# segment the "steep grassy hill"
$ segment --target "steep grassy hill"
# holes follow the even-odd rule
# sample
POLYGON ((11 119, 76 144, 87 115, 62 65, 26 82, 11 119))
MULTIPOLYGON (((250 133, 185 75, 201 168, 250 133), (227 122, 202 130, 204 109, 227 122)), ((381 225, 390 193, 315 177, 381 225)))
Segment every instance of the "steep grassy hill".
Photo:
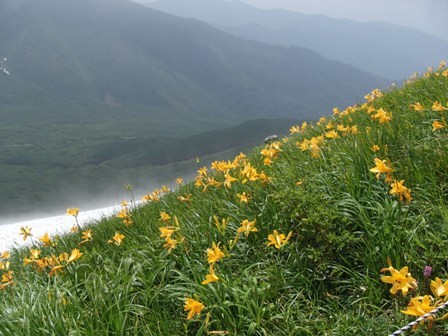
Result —
MULTIPOLYGON (((318 123, 291 127, 291 136, 254 150, 250 156, 239 155, 233 160, 212 163, 211 168, 201 167, 194 183, 182 184, 174 192, 163 186, 147 194, 145 206, 134 207, 132 197, 117 216, 88 227, 74 227, 73 232, 63 237, 34 237, 28 228, 22 228, 22 236, 35 242, 33 248, 3 254, 0 300, 0 335, 350 335, 357 334, 386 335, 445 301, 447 296, 446 242, 448 235, 448 94, 448 71, 442 64, 440 69, 386 93, 375 90, 367 96, 367 102, 344 110, 335 109, 333 117, 321 119, 318 123), (408 319, 400 310, 415 316, 408 319), (412 306, 405 308, 412 296, 412 306)), ((442 335, 448 331, 443 320, 420 326, 416 335, 426 335, 426 327, 432 325, 431 334, 442 335)), ((70 209, 75 225, 77 211, 70 209)))
POLYGON ((396 81, 406 78, 419 69, 423 69, 445 57, 448 53, 448 41, 412 28, 395 25, 382 22, 368 22, 364 23, 315 15, 306 15, 291 11, 283 10, 263 10, 252 7, 239 1, 211 0, 161 0, 155 3, 147 3, 149 7, 183 17, 194 18, 211 24, 238 37, 278 45, 295 45, 312 49, 327 58, 337 60, 354 66, 362 70, 396 81))

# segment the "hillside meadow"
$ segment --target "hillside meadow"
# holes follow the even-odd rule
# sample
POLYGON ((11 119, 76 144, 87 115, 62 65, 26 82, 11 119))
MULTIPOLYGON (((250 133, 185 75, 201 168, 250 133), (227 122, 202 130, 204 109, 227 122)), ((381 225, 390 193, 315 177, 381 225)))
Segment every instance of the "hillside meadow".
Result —
MULTIPOLYGON (((291 125, 290 135, 228 161, 215 161, 208 167, 198 166, 197 178, 189 184, 177 179, 178 187, 171 191, 166 185, 147 193, 144 206, 136 206, 132 187, 117 216, 83 227, 77 225, 78 208, 67 209, 74 223, 73 231, 62 237, 34 237, 31 229, 23 226, 18 233, 32 242, 32 247, 3 253, 1 265, 0 335, 386 335, 445 302, 448 295, 446 245, 448 234, 448 71, 443 61, 439 67, 386 92, 372 91, 363 103, 347 108, 335 107, 333 115, 312 124, 291 125)), ((413 335, 441 335, 448 331, 445 321, 431 318, 417 328, 413 335)))

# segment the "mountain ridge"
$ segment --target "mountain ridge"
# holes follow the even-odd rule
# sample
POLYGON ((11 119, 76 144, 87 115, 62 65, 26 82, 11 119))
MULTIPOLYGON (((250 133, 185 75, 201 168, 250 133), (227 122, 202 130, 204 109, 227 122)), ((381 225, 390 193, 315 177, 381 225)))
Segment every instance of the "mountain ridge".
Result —
POLYGON ((168 0, 160 0, 155 3, 147 3, 146 6, 180 16, 194 18, 211 24, 236 36, 261 42, 282 45, 300 45, 316 51, 327 58, 337 60, 354 66, 365 71, 396 81, 407 78, 415 71, 423 71, 432 64, 436 64, 448 54, 448 41, 431 34, 421 32, 415 28, 380 22, 358 22, 346 19, 336 19, 321 15, 308 15, 282 9, 259 9, 238 1, 168 0))
POLYGON ((359 98, 373 86, 383 85, 387 82, 338 63, 328 61, 311 51, 296 47, 276 47, 237 39, 205 24, 164 14, 124 0, 110 2, 85 0, 76 2, 44 0, 37 3, 24 1, 21 9, 0 24, 0 38, 3 42, 0 48, 0 56, 8 58, 10 76, 0 77, 1 97, 7 108, 28 100, 32 105, 43 101, 51 105, 56 101, 68 105, 90 104, 106 107, 117 116, 118 107, 125 109, 126 105, 155 108, 162 111, 175 110, 175 114, 184 113, 188 116, 215 112, 215 116, 229 114, 238 120, 262 117, 296 117, 295 111, 306 110, 304 117, 310 117, 316 109, 329 108, 331 103, 348 104, 359 98), (314 92, 325 87, 329 96, 325 105, 311 98, 308 91, 314 92), (212 111, 206 106, 215 106, 212 111), (10 89, 4 81, 9 81, 10 89))

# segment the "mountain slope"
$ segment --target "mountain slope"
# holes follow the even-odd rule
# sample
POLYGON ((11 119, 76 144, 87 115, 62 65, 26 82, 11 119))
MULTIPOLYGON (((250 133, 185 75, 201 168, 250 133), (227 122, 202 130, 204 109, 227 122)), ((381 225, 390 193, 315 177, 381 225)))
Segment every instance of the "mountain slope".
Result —
POLYGON ((161 0, 155 3, 146 4, 152 8, 184 17, 194 18, 214 25, 237 36, 266 43, 282 45, 296 45, 305 47, 316 51, 327 58, 337 60, 354 66, 365 71, 373 73, 391 80, 400 80, 408 77, 415 71, 424 70, 429 66, 437 63, 448 56, 448 42, 437 37, 419 31, 415 29, 386 23, 374 22, 361 23, 348 20, 334 19, 317 15, 307 15, 285 10, 262 10, 254 8, 239 1, 211 0, 161 0))
MULTIPOLYGON (((160 183, 169 183, 178 176, 187 178, 193 174, 197 168, 196 157, 200 158, 201 164, 205 164, 215 157, 231 157, 252 146, 262 144, 265 137, 274 134, 287 134, 289 127, 294 121, 289 119, 264 119, 248 121, 233 127, 225 127, 215 130, 183 137, 174 131, 155 136, 156 132, 146 132, 143 127, 140 131, 131 123, 131 132, 123 133, 113 124, 104 124, 102 128, 77 125, 41 128, 41 132, 45 132, 47 137, 38 136, 32 127, 20 128, 28 134, 27 142, 19 144, 0 143, 0 186, 2 191, 0 195, 0 226, 10 216, 12 221, 17 220, 16 208, 21 208, 21 216, 28 218, 34 213, 36 217, 44 216, 54 212, 56 208, 63 208, 75 203, 82 207, 107 206, 123 193, 123 185, 132 185, 136 194, 146 193, 149 184, 160 183)), ((8 130, 0 125, 0 134, 4 136, 12 132, 18 132, 19 128, 8 130)), ((121 126, 129 127, 129 123, 121 126)))
MULTIPOLYGON (((201 166, 194 182, 179 184, 175 191, 160 186, 145 197, 146 203, 137 205, 131 192, 117 215, 86 226, 79 226, 77 209, 71 209, 73 229, 63 237, 35 237, 32 227, 19 230, 31 247, 1 254, 0 335, 44 336, 53 335, 126 335, 145 336, 174 335, 397 335, 396 330, 446 302, 448 218, 448 126, 446 119, 448 108, 448 68, 442 68, 390 92, 373 91, 365 103, 344 110, 316 123, 292 127, 292 136, 256 149, 248 156, 239 155, 232 160, 213 162, 210 168, 201 166)), ((443 308, 419 325, 415 335, 438 335, 447 334, 443 308)))
POLYGON ((310 50, 296 47, 275 47, 238 39, 200 23, 164 14, 124 0, 82 0, 74 2, 67 0, 8 0, 1 3, 0 40, 0 57, 5 57, 10 75, 0 73, 0 100, 5 120, 18 118, 22 115, 33 119, 37 108, 60 119, 107 117, 111 115, 118 118, 133 112, 137 115, 166 118, 213 118, 246 120, 259 117, 312 117, 335 104, 342 106, 352 102, 373 86, 384 85, 384 81, 339 63, 326 60, 310 50), (11 9, 7 3, 22 4, 11 9))

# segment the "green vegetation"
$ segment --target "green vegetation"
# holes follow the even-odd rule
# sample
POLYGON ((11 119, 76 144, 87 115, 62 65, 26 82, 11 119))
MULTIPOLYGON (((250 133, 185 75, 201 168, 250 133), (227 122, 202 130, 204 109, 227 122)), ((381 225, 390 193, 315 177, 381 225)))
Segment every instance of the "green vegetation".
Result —
POLYGON ((196 156, 205 164, 219 158, 229 158, 256 145, 260 145, 266 136, 273 134, 287 134, 289 126, 296 121, 279 119, 273 120, 255 120, 227 128, 225 123, 180 120, 158 121, 143 119, 136 122, 129 120, 122 120, 99 123, 53 123, 34 125, 16 125, 0 126, 0 133, 3 139, 0 145, 0 184, 2 191, 0 195, 0 212, 2 216, 1 223, 6 217, 17 218, 16 208, 20 206, 22 210, 22 215, 37 212, 38 216, 54 213, 55 208, 64 208, 74 203, 83 208, 89 207, 108 206, 123 194, 122 184, 131 184, 137 186, 135 192, 142 195, 150 188, 162 183, 169 183, 178 176, 191 177, 197 168, 196 156), (200 133, 200 128, 215 128, 214 130, 200 133))
MULTIPOLYGON (((7 335, 252 335, 346 335, 361 334, 386 335, 411 320, 402 313, 411 296, 429 294, 428 279, 423 276, 424 266, 432 266, 434 275, 446 280, 446 242, 448 235, 448 143, 446 116, 448 112, 448 71, 443 69, 384 94, 374 90, 364 105, 334 111, 335 117, 320 120, 317 124, 291 127, 291 137, 254 150, 248 158, 239 155, 233 161, 212 163, 212 169, 200 168, 195 182, 186 184, 171 192, 163 187, 146 196, 149 203, 135 208, 132 199, 117 216, 52 240, 42 236, 45 246, 40 246, 38 237, 30 237, 35 243, 34 250, 14 251, 11 257, 4 255, 0 315, 0 334, 7 335), (391 295, 389 285, 380 281, 380 270, 388 267, 388 258, 397 269, 406 266, 420 285, 405 297, 400 293, 391 295)), ((430 333, 440 335, 448 331, 444 323, 436 320, 430 333)), ((414 335, 427 335, 426 323, 414 335)), ((76 223, 76 208, 71 211, 76 223)))

